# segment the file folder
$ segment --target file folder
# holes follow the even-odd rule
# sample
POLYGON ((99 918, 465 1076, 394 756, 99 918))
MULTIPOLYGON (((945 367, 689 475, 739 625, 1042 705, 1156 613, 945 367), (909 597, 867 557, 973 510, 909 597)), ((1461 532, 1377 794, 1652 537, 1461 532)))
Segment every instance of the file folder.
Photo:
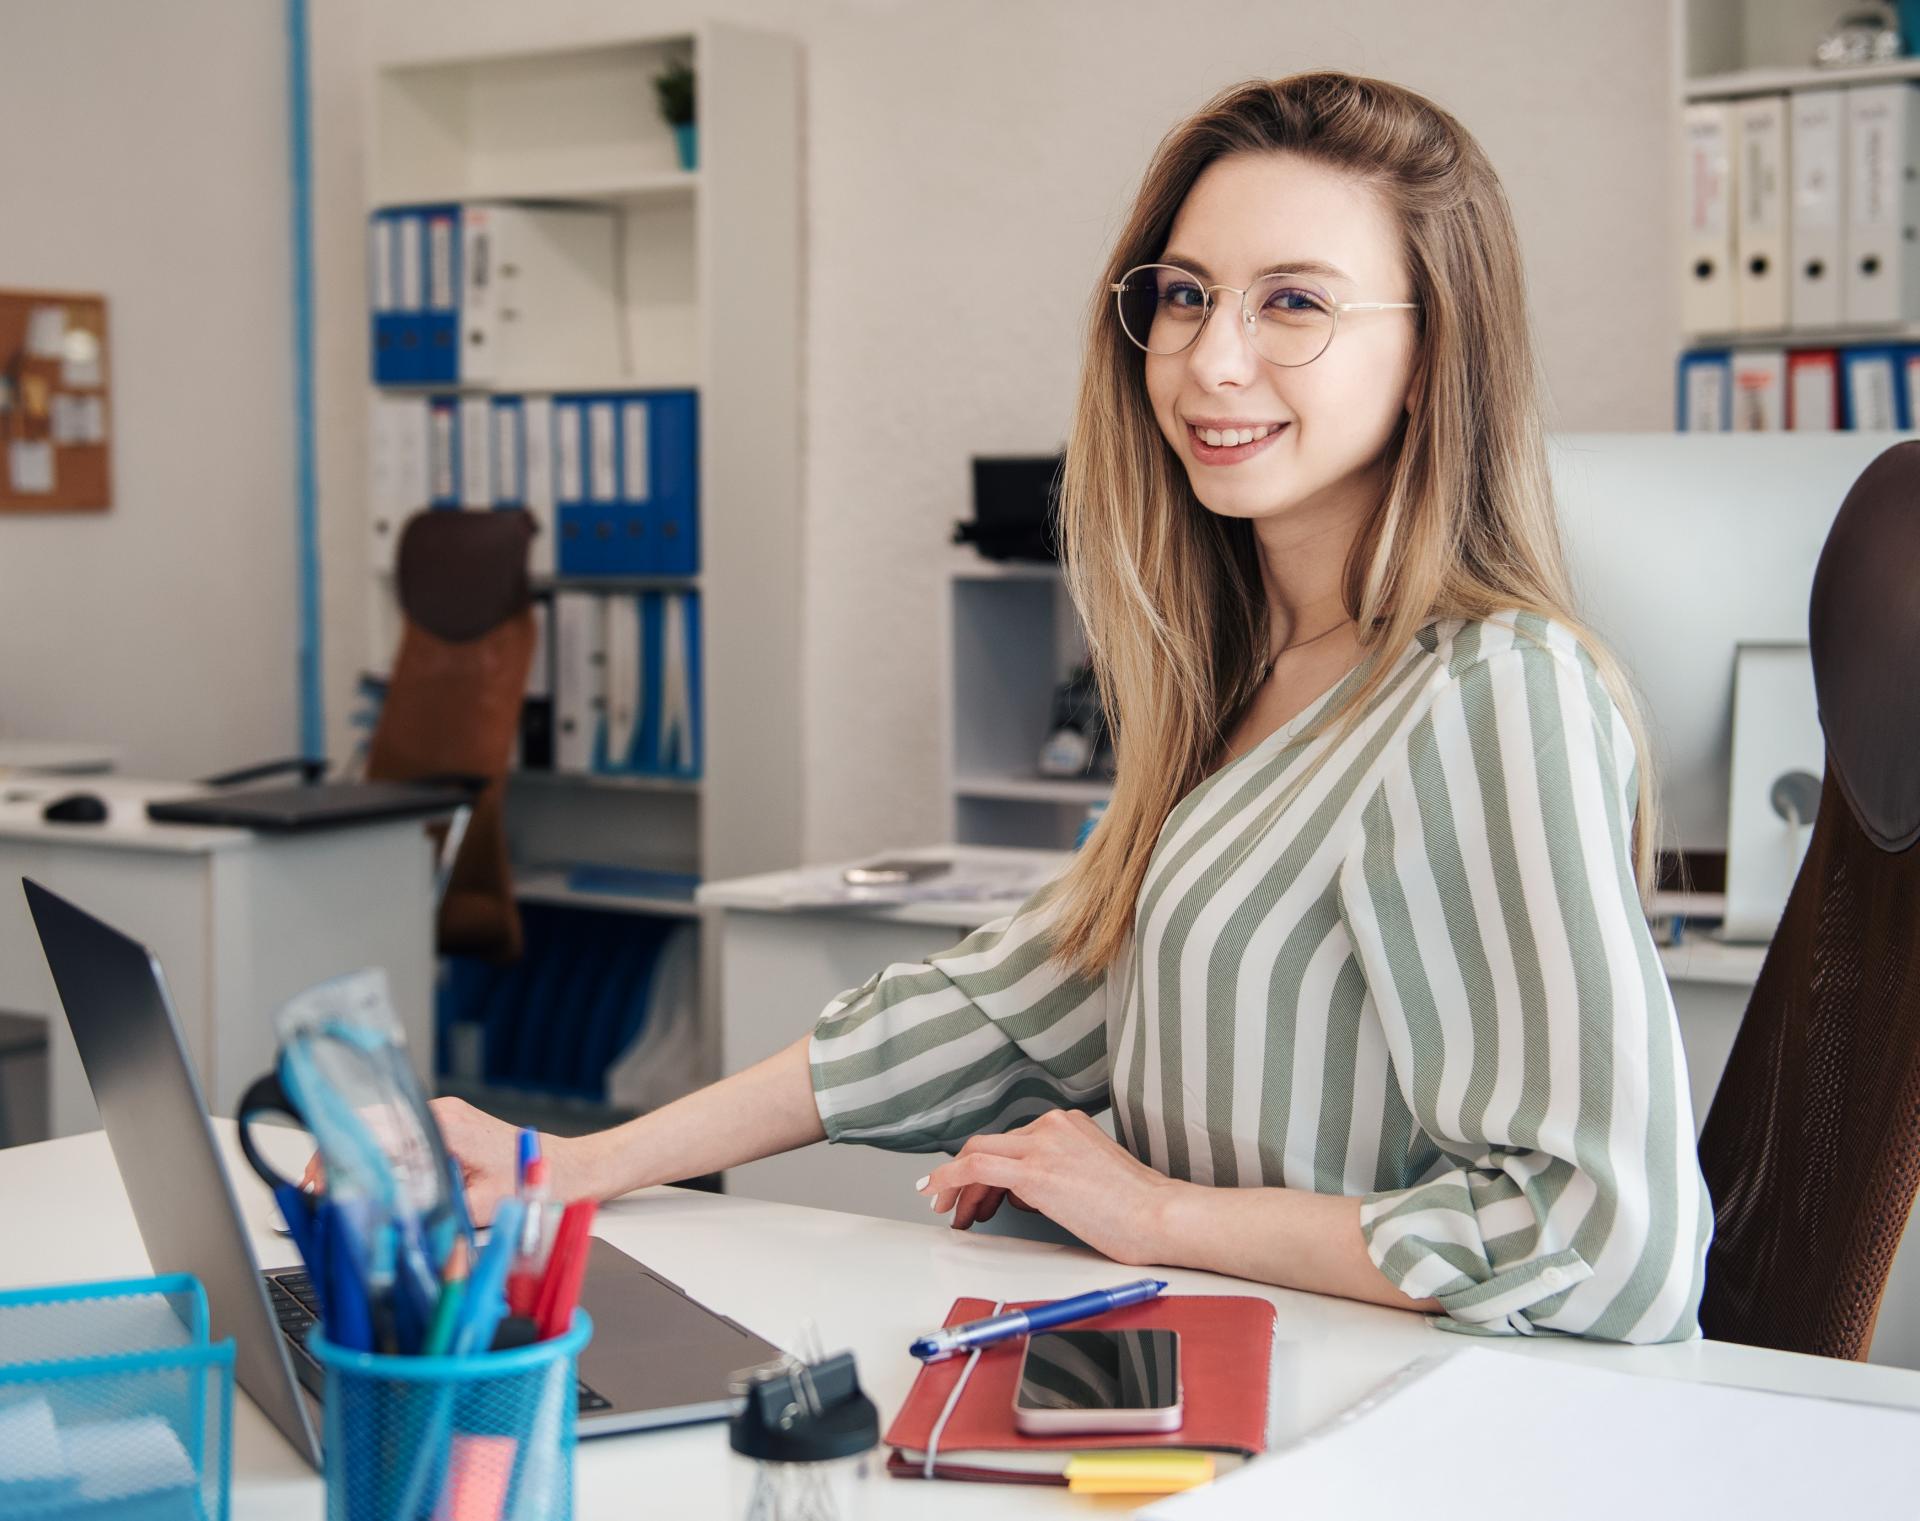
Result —
POLYGON ((399 215, 390 211, 376 211, 368 218, 368 285, 371 316, 370 342, 372 378, 375 384, 403 383, 407 379, 401 343, 406 314, 401 297, 402 284, 399 215))
POLYGON ((526 383, 557 375, 613 375, 621 371, 623 332, 619 308, 618 215, 608 208, 472 203, 458 209, 465 257, 461 284, 460 377, 466 383, 501 384, 526 383))
POLYGON ((1920 409, 1920 347, 1907 346, 1901 349, 1901 381, 1900 392, 1903 408, 1899 426, 1902 431, 1913 431, 1920 428, 1920 421, 1916 421, 1915 412, 1920 409))
POLYGON ((1839 376, 1839 354, 1833 350, 1805 350, 1790 352, 1787 359, 1789 395, 1788 402, 1789 427, 1795 431, 1823 432, 1839 430, 1842 422, 1839 376))
POLYGON ((686 778, 699 778, 703 767, 703 733, 701 687, 702 670, 699 601, 697 593, 666 593, 661 595, 665 628, 662 656, 660 767, 666 774, 686 778))
POLYGON ((620 401, 621 511, 623 531, 621 562, 629 574, 663 574, 663 543, 653 503, 651 430, 653 406, 645 396, 627 396, 620 401))
POLYGON ((1789 161, 1792 190, 1788 241, 1791 269, 1788 303, 1790 325, 1800 329, 1833 327, 1841 323, 1844 270, 1843 235, 1845 224, 1845 94, 1837 88, 1796 92, 1790 96, 1789 161))
POLYGON ((1892 431, 1898 429, 1905 410, 1903 391, 1904 368, 1901 352, 1893 347, 1868 347, 1843 351, 1841 355, 1845 424, 1848 429, 1858 431, 1892 431))
POLYGON ((553 628, 555 696, 554 770, 584 774, 595 769, 596 757, 604 753, 605 692, 605 611, 602 597, 587 592, 561 591, 553 596, 553 628))
POLYGON ((525 505, 536 525, 536 533, 529 547, 529 570, 534 577, 552 577, 557 569, 556 548, 558 534, 555 507, 555 464, 553 456, 553 407, 551 397, 530 394, 523 401, 524 425, 522 431, 525 505))
POLYGON ((414 381, 430 384, 452 384, 460 381, 459 318, 458 294, 460 282, 458 236, 460 209, 456 204, 422 208, 410 216, 406 225, 419 228, 413 239, 421 248, 424 262, 422 298, 414 327, 418 334, 418 368, 411 377, 414 381))
POLYGON ((650 401, 650 490, 653 509, 649 516, 657 531, 649 536, 658 544, 654 560, 656 573, 671 576, 694 576, 700 569, 699 500, 699 413, 697 392, 689 390, 658 392, 650 401))
POLYGON ((584 398, 587 466, 587 504, 585 514, 585 563, 588 574, 615 575, 624 573, 624 522, 620 507, 620 480, 616 398, 596 396, 584 398))
POLYGON ((1683 354, 1678 361, 1677 376, 1676 429, 1682 432, 1725 432, 1731 429, 1731 374, 1730 355, 1725 351, 1702 351, 1683 354))
POLYGON ((457 397, 437 396, 429 399, 429 506, 436 509, 459 508, 462 500, 461 484, 460 415, 457 397))
POLYGON ((1915 86, 1904 82, 1853 87, 1847 91, 1847 268, 1843 296, 1843 315, 1848 324, 1892 324, 1920 317, 1920 183, 1912 172, 1920 163, 1920 111, 1915 108, 1915 86))
POLYGON ((560 575, 583 575, 591 572, 591 536, 589 531, 584 450, 584 408, 576 398, 555 396, 551 402, 554 473, 555 513, 558 523, 556 563, 560 575))
POLYGON ((390 575, 396 568, 398 539, 408 517, 429 506, 428 457, 429 408, 424 398, 375 393, 370 412, 369 489, 370 558, 375 571, 390 575))
POLYGON ((1782 349, 1739 351, 1731 359, 1732 406, 1731 429, 1737 432, 1782 431, 1786 425, 1786 355, 1782 349))
POLYGON ((492 467, 494 427, 490 399, 483 395, 461 397, 459 404, 460 505, 470 509, 489 510, 495 505, 492 467))
POLYGON ((1733 282, 1732 109, 1722 102, 1695 102, 1683 110, 1684 161, 1683 166, 1684 210, 1682 323, 1688 333, 1726 332, 1736 326, 1735 288, 1733 282))
POLYGON ((646 696, 643 665, 641 597, 628 594, 606 598, 606 651, 607 718, 604 749, 597 759, 597 769, 621 774, 643 768, 638 751, 641 709, 646 696))
POLYGON ((1781 93, 1736 101, 1733 111, 1738 158, 1734 176, 1737 207, 1735 222, 1736 290, 1736 326, 1743 331, 1775 331, 1787 326, 1787 97, 1781 93))
POLYGON ((491 470, 492 487, 491 500, 494 508, 522 508, 527 506, 524 465, 524 400, 516 396, 494 397, 491 404, 492 435, 491 470))

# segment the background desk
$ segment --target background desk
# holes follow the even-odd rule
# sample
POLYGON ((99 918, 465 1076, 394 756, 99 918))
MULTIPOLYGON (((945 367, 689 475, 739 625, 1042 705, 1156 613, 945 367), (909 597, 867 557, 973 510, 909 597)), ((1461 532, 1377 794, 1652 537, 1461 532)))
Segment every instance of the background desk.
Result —
MULTIPOLYGON (((888 908, 789 909, 785 898, 818 867, 707 884, 698 896, 711 921, 707 937, 718 964, 717 1005, 708 1009, 721 1035, 720 1069, 731 1073, 796 1039, 829 999, 892 963, 917 961, 955 944, 972 930, 1019 907, 1017 901, 925 902, 888 908)), ((1728 946, 1699 936, 1662 951, 1687 1056, 1696 1126, 1703 1122, 1764 958, 1764 946, 1728 946)), ((808 1152, 772 1158, 728 1172, 728 1190, 751 1196, 936 1225, 911 1184, 928 1169, 926 1157, 850 1147, 830 1167, 808 1152)), ((1872 1350, 1873 1361, 1920 1369, 1920 1249, 1911 1230, 1896 1261, 1872 1350)), ((886 852, 891 857, 931 857, 987 864, 1020 863, 1058 871, 1070 858, 1066 853, 948 845, 886 852)), ((1009 1229, 1020 1230, 1024 1222, 1009 1217, 1009 1229)))
MULTIPOLYGON (((1046 1299, 1114 1280, 1114 1265, 1081 1249, 961 1234, 753 1200, 655 1188, 605 1207, 595 1230, 708 1304, 782 1346, 811 1318, 831 1351, 850 1347, 885 1424, 900 1408, 916 1368, 904 1348, 961 1294, 1046 1299)), ((0 1287, 140 1273, 149 1268, 103 1133, 0 1152, 0 1189, 13 1227, 0 1243, 0 1287)), ((1174 1269, 1166 1274, 1175 1293, 1257 1293, 1278 1309, 1272 1439, 1277 1443, 1312 1429, 1418 1356, 1457 1349, 1463 1342, 1406 1313, 1174 1269)), ((1542 1337, 1470 1342, 1509 1355, 1565 1358, 1627 1371, 1920 1408, 1920 1373, 1702 1342, 1634 1349, 1542 1337)), ((576 1515, 586 1520, 644 1517, 730 1518, 725 1429, 716 1424, 586 1442, 579 1447, 576 1515)), ((244 1395, 235 1405, 234 1521, 317 1521, 323 1511, 321 1486, 244 1395)), ((1127 1507, 1046 1488, 881 1480, 889 1514, 1019 1521, 1023 1518, 1112 1516, 1127 1507)), ((271 1201, 239 1157, 230 1123, 217 1124, 261 1265, 288 1265, 293 1249, 270 1231, 271 1201)), ((305 1156, 305 1137, 282 1131, 265 1137, 279 1165, 289 1168, 305 1156)), ((836 1148, 813 1159, 831 1170, 853 1152, 836 1148)))
POLYGON ((72 782, 18 777, 0 780, 0 1008, 48 1019, 52 1135, 95 1129, 99 1121, 18 881, 27 875, 149 946, 165 972, 210 1107, 228 1114, 247 1084, 270 1067, 275 1047, 270 1017, 289 997, 325 978, 368 966, 385 967, 411 1049, 427 1075, 433 1047, 434 902, 431 844, 419 820, 389 821, 300 834, 270 835, 237 829, 152 824, 143 815, 146 800, 196 793, 194 786, 89 776, 83 788, 110 803, 111 819, 96 825, 48 825, 39 815, 46 798, 77 790, 72 782))

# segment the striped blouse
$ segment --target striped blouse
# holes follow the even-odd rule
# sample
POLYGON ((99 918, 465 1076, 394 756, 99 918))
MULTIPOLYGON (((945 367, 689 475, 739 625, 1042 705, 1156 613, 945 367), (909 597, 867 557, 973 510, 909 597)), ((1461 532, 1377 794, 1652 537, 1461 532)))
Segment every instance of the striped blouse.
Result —
POLYGON ((1440 620, 1421 630, 1348 736, 1294 737, 1363 676, 1359 669, 1179 802, 1159 834, 1125 954, 1101 977, 1071 976, 1049 953, 1055 886, 925 964, 892 966, 828 1004, 809 1041, 813 1091, 828 1137, 906 1151, 956 1150, 970 1134, 1009 1130, 1052 1108, 1113 1109, 1120 1144, 1166 1176, 1219 1186, 1279 1186, 1358 1196, 1370 1258, 1409 1297, 1438 1299, 1444 1328, 1494 1334, 1544 1330, 1635 1342, 1694 1337, 1710 1222, 1673 1002, 1634 888, 1628 845, 1637 787, 1631 736, 1587 653, 1561 624, 1510 613, 1484 621, 1440 620))

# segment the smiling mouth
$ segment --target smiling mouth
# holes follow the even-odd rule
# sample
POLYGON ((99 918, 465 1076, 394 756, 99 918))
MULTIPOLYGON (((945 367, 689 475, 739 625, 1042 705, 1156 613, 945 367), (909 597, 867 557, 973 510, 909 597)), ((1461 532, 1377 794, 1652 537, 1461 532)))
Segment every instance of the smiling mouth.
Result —
POLYGON ((1209 444, 1198 427, 1188 424, 1187 431, 1191 450, 1198 461, 1211 465, 1226 465, 1235 464, 1254 456, 1270 445, 1290 427, 1291 423, 1283 423, 1272 428, 1265 436, 1243 443, 1225 444, 1209 444))

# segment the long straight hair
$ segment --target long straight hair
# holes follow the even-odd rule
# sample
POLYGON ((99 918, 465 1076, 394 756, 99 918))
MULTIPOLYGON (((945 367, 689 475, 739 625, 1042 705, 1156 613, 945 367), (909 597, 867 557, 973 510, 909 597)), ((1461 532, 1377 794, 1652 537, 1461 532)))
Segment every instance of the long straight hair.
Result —
POLYGON ((1418 94, 1385 81, 1316 71, 1229 87, 1163 138, 1091 300, 1084 364, 1061 490, 1062 561, 1116 740, 1117 775, 1109 808, 1064 879, 1053 952, 1078 970, 1097 974, 1122 954, 1158 835, 1175 805, 1219 765, 1224 738, 1246 711, 1263 677, 1270 627, 1251 524, 1210 513, 1195 497, 1183 465, 1161 433, 1145 389, 1143 355, 1121 331, 1109 288, 1130 268, 1160 259, 1177 213, 1201 172, 1226 154, 1292 152, 1344 172, 1396 217, 1416 302, 1418 401, 1385 449, 1383 501, 1357 536, 1344 571, 1343 604, 1361 633, 1363 677, 1304 730, 1303 739, 1358 722, 1416 631, 1437 618, 1478 619, 1509 610, 1557 620, 1585 647, 1626 720, 1639 763, 1632 863, 1642 894, 1651 890, 1658 828, 1652 766, 1638 707, 1622 668, 1576 616, 1554 505, 1518 240, 1503 189, 1479 145, 1455 118, 1418 94))

